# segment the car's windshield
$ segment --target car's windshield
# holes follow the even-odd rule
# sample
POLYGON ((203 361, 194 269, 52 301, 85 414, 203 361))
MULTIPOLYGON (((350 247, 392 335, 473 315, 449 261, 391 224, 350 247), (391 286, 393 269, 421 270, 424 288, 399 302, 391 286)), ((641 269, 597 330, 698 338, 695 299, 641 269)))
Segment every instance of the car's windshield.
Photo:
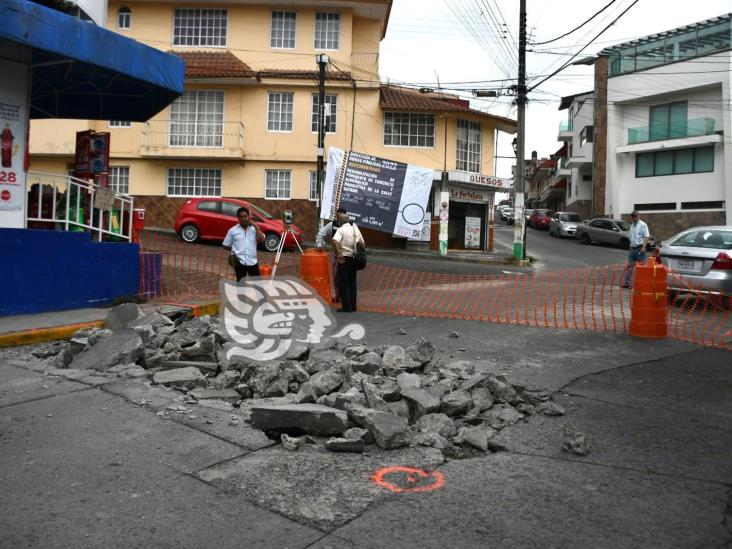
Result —
POLYGON ((622 231, 629 231, 631 227, 631 223, 630 223, 626 221, 617 221, 615 222, 622 231))
POLYGON ((580 222, 581 220, 579 215, 574 213, 571 213, 567 214, 560 214, 560 221, 567 222, 580 222))
POLYGON ((700 229, 690 231, 681 235, 670 242, 670 246, 678 246, 702 248, 732 250, 732 231, 712 229, 700 229))

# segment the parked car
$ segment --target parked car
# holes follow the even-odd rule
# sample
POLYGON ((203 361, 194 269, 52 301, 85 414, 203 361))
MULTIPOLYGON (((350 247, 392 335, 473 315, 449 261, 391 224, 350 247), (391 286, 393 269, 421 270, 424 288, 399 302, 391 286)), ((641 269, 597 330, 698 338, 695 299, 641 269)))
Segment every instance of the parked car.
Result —
MULTIPOLYGON (((629 233, 631 226, 630 222, 605 218, 597 218, 588 221, 577 226, 575 236, 582 244, 589 245, 594 242, 610 244, 615 245, 623 249, 628 249, 629 245, 629 233)), ((651 236, 648 246, 649 250, 654 249, 655 245, 655 239, 651 236)))
POLYGON ((507 225, 513 225, 515 222, 515 211, 513 208, 509 208, 504 210, 504 217, 507 225))
POLYGON ((720 226, 696 227, 681 232, 661 244, 660 251, 661 262, 673 271, 668 280, 672 295, 685 288, 684 281, 693 289, 715 294, 723 294, 728 305, 732 288, 732 226, 720 226))
POLYGON ((553 211, 548 209, 534 209, 529 219, 529 224, 531 228, 538 229, 546 229, 548 230, 551 223, 551 216, 553 215, 553 211))
MULTIPOLYGON (((180 209, 175 224, 175 230, 185 242, 194 243, 200 240, 214 240, 223 241, 228 230, 238 222, 236 213, 239 207, 247 207, 250 211, 250 218, 265 234, 264 248, 268 251, 276 251, 281 237, 285 229, 284 221, 273 217, 272 215, 247 201, 227 198, 206 198, 188 199, 180 209)), ((302 243, 302 230, 293 223, 292 228, 298 243, 302 243)), ((284 243, 286 247, 295 247, 296 242, 289 233, 284 243)))
POLYGON ((579 214, 572 212, 557 212, 552 215, 549 230, 549 235, 560 238, 564 236, 573 237, 575 236, 578 224, 582 221, 579 214))
POLYGON ((534 210, 535 209, 525 209, 525 223, 528 224, 530 220, 530 218, 534 210))
POLYGON ((513 208, 509 205, 500 205, 502 206, 498 206, 497 214, 500 219, 504 221, 505 221, 505 211, 513 208))

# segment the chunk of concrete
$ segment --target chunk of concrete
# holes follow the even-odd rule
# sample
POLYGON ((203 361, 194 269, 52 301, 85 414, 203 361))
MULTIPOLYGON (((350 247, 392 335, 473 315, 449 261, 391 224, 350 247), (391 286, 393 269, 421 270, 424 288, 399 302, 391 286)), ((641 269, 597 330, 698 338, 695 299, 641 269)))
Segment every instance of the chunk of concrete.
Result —
POLYGON ((414 388, 410 388, 402 391, 402 397, 407 400, 410 408, 410 414, 412 421, 416 421, 425 414, 436 412, 439 410, 441 402, 440 399, 421 389, 414 388))
POLYGON ((362 381, 362 390, 368 407, 377 410, 387 412, 392 412, 388 405, 377 393, 374 385, 363 380, 362 381))
POLYGON ((160 371, 155 373, 153 377, 153 383, 187 389, 193 389, 206 386, 206 379, 197 368, 191 367, 186 367, 173 370, 160 371))
POLYGON ((405 349, 400 346, 393 345, 386 348, 383 355, 381 366, 388 370, 403 370, 407 364, 407 355, 405 349))
POLYGON ((135 320, 142 315, 142 314, 137 304, 133 303, 124 303, 110 309, 105 320, 104 328, 115 331, 122 329, 129 323, 135 320))
POLYGON ((421 378, 416 374, 404 372, 397 375, 396 379, 399 386, 402 391, 409 388, 419 388, 421 384, 421 378))
POLYGON ((507 404, 498 404, 486 412, 481 415, 487 422, 492 427, 496 429, 502 429, 517 422, 524 417, 524 416, 511 406, 507 404))
POLYGON ((443 413, 431 413, 423 416, 418 420, 417 425, 423 433, 436 433, 444 437, 450 437, 456 434, 457 430, 451 418, 443 413))
POLYGON ((134 363, 145 357, 145 349, 142 339, 133 329, 122 328, 105 338, 101 339, 98 343, 87 350, 75 356, 68 367, 76 369, 91 369, 99 371, 105 371, 109 368, 118 364, 134 363))
POLYGON ((415 343, 406 348, 406 352, 417 366, 422 366, 430 362, 434 356, 435 348, 433 344, 427 339, 422 337, 415 343))
POLYGON ((363 440, 364 444, 369 444, 373 443, 373 439, 371 435, 367 429, 356 427, 352 427, 343 433, 343 438, 350 440, 363 440))
POLYGON ((488 388, 484 387, 478 387, 472 391, 473 407, 478 409, 479 412, 489 409, 494 405, 494 399, 492 394, 488 388))
POLYGON ((208 374, 215 374, 217 370, 217 363, 213 362, 200 361, 178 360, 163 360, 161 366, 161 370, 174 370, 184 368, 197 368, 201 373, 208 374))
POLYGON ((291 405, 273 406, 261 405, 251 407, 251 423, 254 427, 266 431, 300 431, 315 435, 340 435, 348 428, 348 417, 346 412, 325 406, 314 404, 289 404, 291 405))
POLYGON ((475 366, 473 362, 464 360, 458 360, 445 365, 440 368, 440 373, 446 377, 455 377, 459 379, 467 380, 471 378, 475 371, 475 366))
POLYGON ((241 399, 241 395, 236 391, 232 389, 224 389, 203 388, 199 389, 195 389, 189 394, 198 401, 205 400, 212 400, 210 399, 221 400, 235 405, 241 399))
POLYGON ((288 393, 289 387, 288 375, 281 370, 280 361, 272 361, 259 364, 248 379, 248 383, 251 387, 253 392, 258 394, 263 397, 274 397, 283 396, 288 393))
POLYGON ((364 453, 365 444, 363 439, 332 438, 326 441, 325 446, 327 450, 335 452, 364 453))
POLYGON ((442 397, 440 409, 441 412, 449 416, 456 416, 465 415, 472 406, 472 399, 470 393, 462 389, 458 389, 449 393, 442 397))
POLYGON ((365 427, 369 432, 378 446, 383 449, 395 449, 409 445, 411 441, 411 433, 406 419, 397 416, 386 412, 373 411, 365 415, 364 420, 365 427))
POLYGON ((549 401, 540 403, 535 409, 535 412, 551 416, 560 416, 565 414, 565 409, 560 405, 556 403, 549 401))
POLYGON ((409 420, 410 416, 410 410, 407 401, 402 399, 402 400, 387 403, 391 413, 409 420))

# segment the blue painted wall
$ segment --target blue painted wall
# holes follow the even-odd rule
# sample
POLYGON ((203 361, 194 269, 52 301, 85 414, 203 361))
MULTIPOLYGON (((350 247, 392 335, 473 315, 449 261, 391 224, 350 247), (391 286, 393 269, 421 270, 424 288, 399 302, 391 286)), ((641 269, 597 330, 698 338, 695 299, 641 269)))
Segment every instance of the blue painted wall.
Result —
POLYGON ((137 244, 92 241, 90 234, 45 230, 0 228, 0 281, 0 316, 62 310, 107 305, 116 297, 137 295, 139 280, 139 248, 137 244))

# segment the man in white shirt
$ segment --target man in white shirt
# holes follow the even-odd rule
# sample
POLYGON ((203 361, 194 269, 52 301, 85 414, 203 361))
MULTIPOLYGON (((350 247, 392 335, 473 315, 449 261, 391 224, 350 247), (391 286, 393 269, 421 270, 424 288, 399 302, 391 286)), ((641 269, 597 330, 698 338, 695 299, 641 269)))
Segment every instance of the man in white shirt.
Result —
POLYGON ((343 307, 336 312, 357 312, 357 272, 354 257, 358 243, 365 245, 364 239, 357 226, 349 221, 348 213, 344 211, 336 216, 341 225, 337 230, 332 240, 335 249, 338 265, 336 276, 336 281, 343 307))
POLYGON ((247 275, 252 276, 260 276, 257 257, 257 244, 263 243, 265 239, 264 233, 249 219, 250 212, 246 207, 242 207, 237 210, 237 215, 239 223, 229 229, 223 242, 224 249, 230 250, 236 259, 234 267, 238 282, 247 275))
POLYGON ((339 208, 336 212, 336 218, 332 221, 328 223, 322 228, 319 231, 316 236, 316 247, 319 249, 323 249, 325 244, 326 239, 330 241, 335 234, 336 230, 340 227, 340 223, 337 217, 341 214, 347 214, 347 210, 344 208, 339 208))
POLYGON ((632 211, 631 216, 632 225, 629 234, 629 250, 628 261, 624 271, 624 280, 622 286, 624 288, 630 288, 630 282, 633 271, 637 262, 644 262, 646 259, 646 252, 650 237, 647 224, 640 219, 638 211, 632 211))

